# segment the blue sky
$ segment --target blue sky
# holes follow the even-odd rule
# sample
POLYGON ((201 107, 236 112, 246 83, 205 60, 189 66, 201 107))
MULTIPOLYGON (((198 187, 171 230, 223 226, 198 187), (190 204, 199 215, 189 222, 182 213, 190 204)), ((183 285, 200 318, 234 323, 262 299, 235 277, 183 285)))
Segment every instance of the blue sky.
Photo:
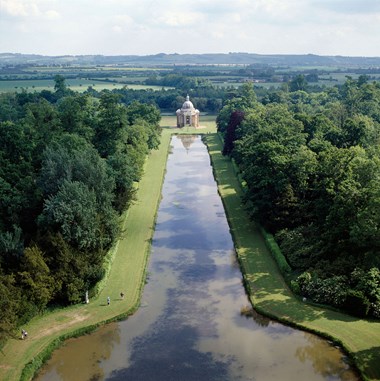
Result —
POLYGON ((141 55, 161 53, 215 53, 244 52, 266 54, 306 54, 362 56, 380 56, 380 0, 102 0, 0 0, 0 52, 34 53, 47 55, 82 54, 100 54, 111 55, 134 54, 141 55))

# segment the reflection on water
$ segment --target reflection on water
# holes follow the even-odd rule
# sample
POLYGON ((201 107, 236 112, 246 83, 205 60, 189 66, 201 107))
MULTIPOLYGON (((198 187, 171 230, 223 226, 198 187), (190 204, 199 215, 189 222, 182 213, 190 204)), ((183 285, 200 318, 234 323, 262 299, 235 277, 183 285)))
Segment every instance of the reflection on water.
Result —
POLYGON ((70 341, 62 349, 57 351, 38 380, 118 380, 186 380, 242 380, 246 381, 295 380, 356 380, 355 376, 346 363, 340 351, 317 337, 274 322, 256 313, 250 318, 240 315, 241 308, 248 304, 227 223, 213 177, 206 148, 198 137, 179 136, 172 138, 173 154, 169 156, 166 175, 149 265, 149 281, 144 291, 142 306, 135 315, 120 323, 107 326, 88 336, 70 341))
POLYGON ((78 339, 69 339, 64 347, 55 352, 50 366, 43 372, 43 376, 37 379, 52 380, 94 380, 103 380, 105 375, 101 365, 101 361, 110 357, 114 346, 120 344, 120 328, 115 324, 111 324, 104 327, 100 330, 96 332, 96 340, 90 335, 86 335, 78 339))
POLYGON ((179 134, 178 136, 177 134, 177 138, 181 140, 183 147, 187 150, 185 151, 189 152, 191 145, 196 141, 197 137, 196 135, 184 134, 183 135, 179 134))
POLYGON ((339 375, 341 380, 352 380, 350 373, 346 372, 344 368, 341 367, 341 353, 332 346, 326 346, 324 342, 314 335, 305 335, 310 344, 297 348, 295 354, 300 361, 305 362, 310 361, 313 365, 314 371, 322 375, 323 375, 327 380, 330 374, 334 374, 339 375), (325 355, 322 358, 319 354, 323 351, 325 355))

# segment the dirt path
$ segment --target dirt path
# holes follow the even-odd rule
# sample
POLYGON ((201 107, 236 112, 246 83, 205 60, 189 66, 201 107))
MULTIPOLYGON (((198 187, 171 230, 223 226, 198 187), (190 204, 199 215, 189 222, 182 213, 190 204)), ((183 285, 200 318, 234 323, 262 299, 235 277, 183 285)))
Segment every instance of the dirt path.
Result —
POLYGON ((63 323, 59 323, 51 327, 47 327, 41 330, 36 334, 31 337, 28 338, 28 340, 38 340, 42 338, 47 336, 51 336, 56 333, 65 331, 69 328, 73 326, 74 326, 80 322, 83 322, 90 319, 89 318, 88 314, 87 316, 82 313, 79 313, 74 311, 71 314, 66 316, 67 322, 63 323))

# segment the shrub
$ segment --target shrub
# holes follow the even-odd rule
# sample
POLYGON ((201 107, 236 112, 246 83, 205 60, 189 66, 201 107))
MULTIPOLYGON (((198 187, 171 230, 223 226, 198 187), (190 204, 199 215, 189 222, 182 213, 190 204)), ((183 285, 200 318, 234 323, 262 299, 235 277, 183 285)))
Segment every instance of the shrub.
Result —
POLYGON ((351 314, 355 316, 360 317, 362 318, 367 317, 370 307, 370 303, 368 299, 361 291, 354 290, 350 290, 347 292, 346 299, 344 304, 344 308, 351 314))
POLYGON ((284 275, 288 275, 292 270, 287 261, 285 257, 282 253, 272 234, 271 234, 267 232, 262 228, 261 227, 261 232, 264 237, 266 243, 282 274, 284 275))
POLYGON ((309 297, 315 302, 323 304, 330 304, 339 307, 344 303, 347 293, 347 279, 343 276, 336 276, 329 278, 323 279, 319 277, 314 273, 305 272, 297 278, 296 282, 302 294, 309 297))
POLYGON ((306 270, 311 264, 312 254, 312 250, 309 246, 307 240, 305 240, 304 235, 302 231, 302 226, 301 228, 291 229, 283 229, 279 231, 275 234, 275 238, 279 245, 283 254, 286 258, 292 268, 300 269, 306 270))
POLYGON ((312 277, 310 273, 308 272, 304 272, 296 279, 295 283, 297 283, 298 287, 299 288, 301 293, 306 294, 307 294, 308 285, 310 284, 312 277))
POLYGON ((299 285, 296 280, 292 280, 290 284, 291 289, 293 293, 298 295, 301 294, 301 289, 299 285))
POLYGON ((380 318, 380 272, 378 268, 372 268, 366 271, 362 269, 356 268, 351 274, 351 288, 362 293, 364 297, 368 299, 370 304, 369 315, 374 316, 372 317, 380 318))
POLYGON ((334 277, 323 279, 317 278, 310 283, 307 287, 309 296, 318 303, 326 304, 330 304, 337 307, 341 306, 344 302, 346 298, 347 292, 346 278, 342 276, 334 276, 334 277))
POLYGON ((372 315, 376 318, 380 319, 380 300, 374 303, 371 303, 371 307, 372 315))

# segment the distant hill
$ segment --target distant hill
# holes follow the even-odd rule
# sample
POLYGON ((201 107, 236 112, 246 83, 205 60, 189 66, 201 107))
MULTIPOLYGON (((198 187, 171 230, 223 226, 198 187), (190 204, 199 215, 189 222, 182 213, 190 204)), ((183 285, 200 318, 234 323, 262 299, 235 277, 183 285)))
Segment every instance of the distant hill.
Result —
POLYGON ((322 66, 367 67, 380 67, 380 57, 358 57, 336 56, 321 56, 312 54, 300 55, 277 55, 279 54, 267 55, 244 53, 212 54, 161 54, 141 56, 133 55, 107 56, 102 55, 54 56, 47 56, 31 54, 9 53, 0 53, 0 66, 11 65, 32 65, 30 64, 42 65, 46 64, 53 65, 115 65, 119 64, 136 65, 195 65, 252 64, 262 64, 280 66, 322 66))

